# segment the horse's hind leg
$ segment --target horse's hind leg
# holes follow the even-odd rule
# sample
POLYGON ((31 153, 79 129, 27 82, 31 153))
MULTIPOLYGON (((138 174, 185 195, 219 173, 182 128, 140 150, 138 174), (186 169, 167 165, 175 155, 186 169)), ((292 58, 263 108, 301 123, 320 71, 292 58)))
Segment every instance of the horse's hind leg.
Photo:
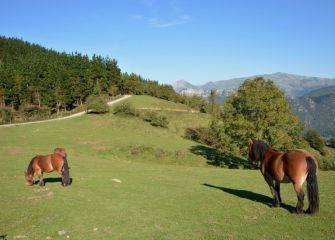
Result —
POLYGON ((65 173, 63 168, 57 171, 61 176, 62 178, 62 184, 60 185, 64 186, 67 186, 68 184, 67 177, 66 173, 65 173))
POLYGON ((275 188, 275 189, 277 193, 277 199, 279 203, 279 206, 282 202, 282 200, 280 194, 280 183, 276 183, 275 188))
POLYGON ((270 185, 270 189, 272 193, 274 200, 273 198, 273 202, 272 207, 280 207, 281 202, 280 191, 280 187, 279 183, 275 183, 272 185, 270 185))
POLYGON ((296 212, 299 214, 303 212, 304 202, 304 193, 302 187, 302 185, 295 183, 294 186, 294 188, 297 194, 297 199, 298 199, 296 207, 296 212))
POLYGON ((62 181, 62 186, 67 186, 68 185, 66 176, 64 170, 61 171, 62 181))

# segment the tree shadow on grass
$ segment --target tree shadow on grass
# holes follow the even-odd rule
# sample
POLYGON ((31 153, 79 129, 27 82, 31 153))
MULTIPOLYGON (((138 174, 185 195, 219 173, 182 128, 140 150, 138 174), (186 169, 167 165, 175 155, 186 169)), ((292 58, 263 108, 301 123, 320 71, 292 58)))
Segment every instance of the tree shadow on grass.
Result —
MULTIPOLYGON (((210 184, 204 183, 204 186, 213 188, 218 189, 226 193, 242 198, 257 202, 267 205, 268 207, 272 207, 272 205, 273 199, 267 196, 261 194, 255 193, 251 191, 246 190, 242 190, 230 188, 215 186, 210 184)), ((281 208, 285 209, 288 211, 292 213, 294 212, 295 208, 289 205, 282 203, 281 204, 281 208)))
POLYGON ((248 162, 244 159, 233 155, 231 154, 221 154, 219 153, 214 149, 210 147, 202 145, 197 145, 191 147, 190 151, 194 154, 202 156, 206 158, 209 165, 220 166, 226 166, 231 169, 237 169, 241 168, 248 169, 254 169, 254 167, 248 162))

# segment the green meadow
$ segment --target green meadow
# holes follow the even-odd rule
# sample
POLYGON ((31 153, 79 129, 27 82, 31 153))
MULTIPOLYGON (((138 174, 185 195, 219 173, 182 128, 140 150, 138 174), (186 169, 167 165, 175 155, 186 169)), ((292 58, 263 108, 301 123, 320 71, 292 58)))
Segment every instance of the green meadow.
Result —
MULTIPOLYGON (((268 207, 272 201, 270 191, 259 170, 230 169, 213 167, 199 150, 208 147, 183 138, 185 127, 207 126, 210 120, 209 115, 192 112, 185 106, 145 96, 133 96, 127 100, 137 108, 159 108, 170 120, 168 128, 154 127, 140 118, 126 115, 116 115, 112 112, 102 115, 87 115, 72 119, 0 129, 0 181, 1 199, 0 222, 0 239, 149 239, 334 239, 335 229, 335 198, 334 191, 335 171, 319 171, 318 176, 321 204, 319 213, 313 216, 292 214, 291 210, 296 205, 296 196, 291 184, 282 184, 281 192, 284 205, 276 210, 268 207), (55 147, 63 147, 67 150, 71 176, 73 183, 68 187, 61 187, 60 177, 55 173, 43 174, 47 184, 42 188, 36 184, 32 186, 25 186, 24 173, 32 157, 38 154, 50 154, 55 147)), ((308 205, 306 196, 305 209, 308 205)))

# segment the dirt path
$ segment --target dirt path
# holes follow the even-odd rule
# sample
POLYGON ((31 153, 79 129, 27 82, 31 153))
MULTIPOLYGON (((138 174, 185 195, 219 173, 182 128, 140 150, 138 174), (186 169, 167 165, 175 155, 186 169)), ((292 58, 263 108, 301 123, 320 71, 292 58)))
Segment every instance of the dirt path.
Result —
POLYGON ((179 112, 195 113, 199 113, 199 111, 191 109, 182 109, 166 108, 160 108, 156 107, 158 108, 153 107, 151 108, 143 107, 141 108, 137 108, 135 109, 142 110, 147 110, 158 111, 162 111, 179 112))
MULTIPOLYGON (((55 121, 67 119, 77 117, 84 115, 88 112, 90 112, 90 110, 86 111, 84 111, 70 115, 70 116, 63 117, 52 119, 37 121, 30 122, 18 123, 8 124, 0 125, 0 128, 11 127, 25 125, 39 123, 41 123, 55 121)), ((124 95, 124 96, 118 99, 109 102, 106 104, 110 106, 116 103, 124 100, 132 96, 130 95, 124 95)))

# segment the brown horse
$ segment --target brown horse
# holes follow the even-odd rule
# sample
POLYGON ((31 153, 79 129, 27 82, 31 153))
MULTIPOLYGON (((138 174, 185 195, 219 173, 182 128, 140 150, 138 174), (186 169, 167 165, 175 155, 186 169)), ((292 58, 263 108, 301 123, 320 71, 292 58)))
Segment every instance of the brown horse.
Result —
POLYGON ((278 152, 263 142, 251 139, 248 139, 248 147, 249 151, 248 158, 253 162, 258 164, 266 182, 267 182, 274 198, 272 206, 275 207, 280 207, 281 202, 280 189, 280 183, 287 183, 292 182, 297 195, 298 201, 296 207, 296 213, 303 213, 304 199, 304 193, 302 187, 303 183, 307 180, 307 189, 309 204, 309 206, 305 213, 313 214, 319 211, 319 196, 316 172, 318 169, 318 165, 316 160, 308 151, 299 149, 293 150, 283 153, 278 152))
POLYGON ((34 174, 36 173, 39 178, 39 185, 44 187, 45 183, 42 176, 44 172, 48 173, 54 171, 58 172, 62 177, 62 185, 65 186, 70 185, 71 181, 69 174, 69 168, 67 160, 67 154, 65 148, 55 148, 53 154, 43 156, 39 155, 35 156, 30 162, 28 166, 27 172, 25 172, 26 185, 33 185, 34 174))

